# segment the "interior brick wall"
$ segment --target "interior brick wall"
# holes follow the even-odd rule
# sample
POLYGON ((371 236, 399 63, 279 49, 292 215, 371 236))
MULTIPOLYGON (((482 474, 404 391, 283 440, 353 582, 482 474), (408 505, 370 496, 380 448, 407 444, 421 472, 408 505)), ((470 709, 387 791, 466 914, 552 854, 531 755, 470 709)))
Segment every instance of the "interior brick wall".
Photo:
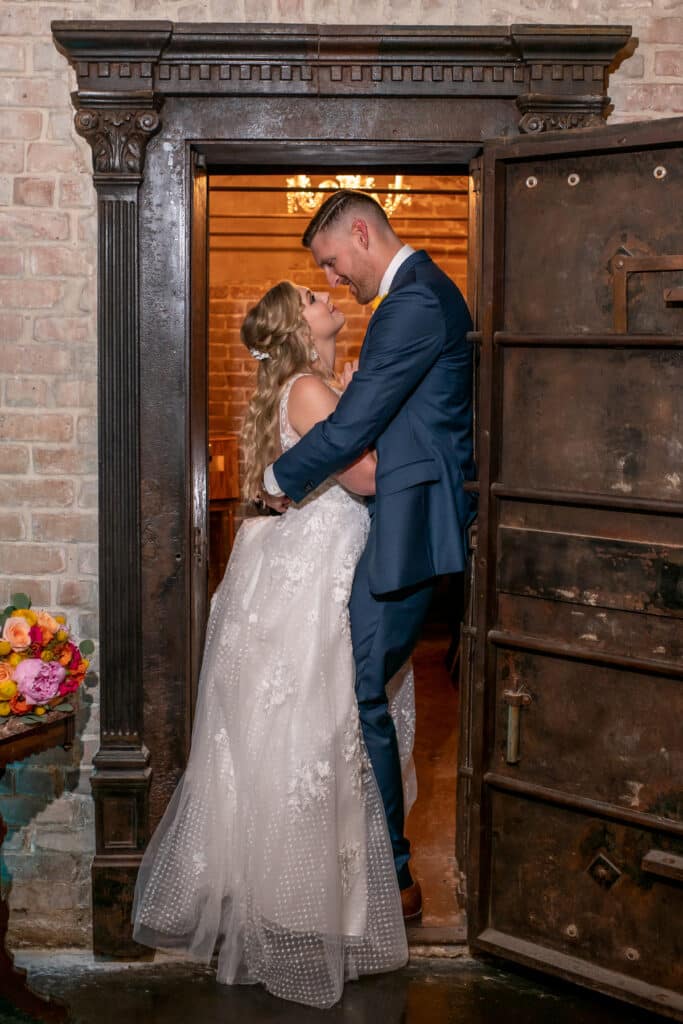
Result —
MULTIPOLYGON (((36 603, 66 612, 78 635, 97 637, 96 338, 95 304, 96 214, 89 148, 75 133, 69 94, 75 85, 70 69, 51 44, 51 19, 148 19, 359 24, 458 25, 541 22, 633 25, 635 54, 614 71, 609 86, 616 122, 683 114, 683 3, 679 0, 616 0, 603 6, 587 0, 351 0, 217 0, 70 0, 5 0, 0 7, 0 602, 17 590, 28 590, 36 603)), ((70 754, 52 752, 11 767, 0 789, 0 808, 11 830, 2 852, 3 882, 11 892, 11 944, 86 945, 89 941, 89 874, 93 843, 92 808, 88 779, 98 731, 98 693, 89 689, 79 721, 78 740, 70 754)), ((250 370, 244 365, 236 373, 244 400, 250 370)), ((363 324, 349 324, 348 334, 359 338, 363 324)), ((229 316, 241 317, 244 305, 229 316)))

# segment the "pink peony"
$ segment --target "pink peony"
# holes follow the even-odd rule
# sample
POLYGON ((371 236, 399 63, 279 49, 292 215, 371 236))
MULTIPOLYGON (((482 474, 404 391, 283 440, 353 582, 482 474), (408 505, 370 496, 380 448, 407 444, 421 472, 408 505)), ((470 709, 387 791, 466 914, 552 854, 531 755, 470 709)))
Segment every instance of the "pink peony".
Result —
POLYGON ((56 696, 59 691, 60 685, 65 678, 66 672, 62 666, 55 662, 43 662, 42 660, 29 658, 19 663, 14 670, 14 679, 17 684, 19 692, 32 704, 42 704, 56 696))

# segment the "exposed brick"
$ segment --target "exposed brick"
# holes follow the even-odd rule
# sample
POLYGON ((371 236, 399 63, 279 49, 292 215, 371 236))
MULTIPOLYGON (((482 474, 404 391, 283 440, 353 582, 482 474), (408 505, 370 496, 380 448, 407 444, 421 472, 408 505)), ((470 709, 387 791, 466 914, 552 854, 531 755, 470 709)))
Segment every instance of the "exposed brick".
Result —
POLYGON ((59 918, 73 910, 75 898, 76 888, 71 884, 50 880, 50 884, 46 885, 44 879, 36 879, 13 885, 9 901, 11 909, 13 915, 20 916, 22 911, 27 913, 33 921, 41 914, 59 918))
POLYGON ((5 413, 0 415, 0 435, 10 440, 47 441, 62 442, 71 440, 73 436, 73 420, 70 415, 59 413, 26 414, 20 413, 5 413))
POLYGON ((94 416, 84 415, 77 417, 77 442, 84 444, 96 444, 97 440, 97 418, 94 416))
POLYGON ((72 543, 93 542, 97 541, 97 518, 92 515, 73 513, 33 513, 32 518, 32 539, 38 541, 60 541, 72 543))
POLYGON ((31 270, 35 275, 55 277, 68 276, 86 276, 92 274, 93 268, 86 252, 80 247, 71 248, 62 246, 42 246, 30 249, 29 257, 31 270))
POLYGON ((10 578, 0 578, 0 603, 6 604, 14 593, 18 592, 27 593, 31 598, 34 606, 49 607, 51 603, 51 580, 38 580, 33 577, 25 578, 14 576, 10 578))
POLYGON ((622 90, 623 101, 626 108, 637 110, 641 112, 668 113, 673 114, 683 112, 683 83, 679 84, 661 83, 663 84, 648 83, 637 85, 627 84, 622 90))
POLYGON ((97 612, 88 612, 79 614, 79 635, 94 640, 99 639, 99 618, 97 612))
POLYGON ((7 207, 12 205, 12 187, 13 183, 12 178, 8 175, 0 175, 0 207, 7 207))
MULTIPOLYGON (((69 137, 78 147, 79 139, 74 136, 74 113, 71 108, 71 104, 64 110, 50 111, 47 121, 47 138, 62 142, 69 137)), ((87 142, 83 141, 83 145, 87 145, 87 142)))
POLYGON ((25 538, 25 526, 22 517, 16 513, 0 510, 0 538, 7 540, 18 540, 25 538))
POLYGON ((96 546, 92 546, 80 545, 78 551, 78 570, 79 574, 88 575, 97 575, 98 571, 98 551, 96 546))
POLYGON ((15 770, 16 774, 15 787, 18 792, 26 795, 44 797, 51 799, 57 794, 58 783, 56 783, 55 772, 45 767, 39 767, 24 763, 20 763, 15 770))
MULTIPOLYGON (((81 859, 68 853, 49 851, 30 857, 18 855, 5 856, 5 860, 13 881, 13 887, 20 882, 34 880, 38 877, 49 878, 59 878, 62 883, 78 880, 81 872, 81 859)), ((15 810, 14 817, 18 824, 22 825, 33 819, 44 805, 44 801, 34 798, 23 798, 28 802, 24 808, 15 810)), ((0 810, 3 816, 5 810, 0 810)))
MULTIPOLYGON (((43 799, 33 796, 27 796, 19 795, 10 797, 0 796, 0 815, 9 829, 19 828, 27 825, 39 811, 44 803, 43 799)), ((15 855, 7 853, 3 856, 6 864, 14 880, 14 874, 11 865, 14 860, 15 855)), ((19 859, 29 860, 20 854, 19 859)))
POLYGON ((641 53, 634 54, 620 66, 619 73, 630 79, 640 79, 644 77, 645 66, 644 57, 641 53))
POLYGON ((8 142, 3 139, 0 149, 0 172, 17 173, 23 171, 24 167, 24 147, 22 142, 8 142))
POLYGON ((86 341, 94 336, 91 321, 87 318, 59 317, 36 317, 34 324, 34 338, 38 341, 53 341, 74 343, 86 341))
POLYGON ((3 349, 3 359, 6 365, 18 373, 36 373, 41 374, 62 373, 71 369, 72 359, 72 351, 51 345, 6 345, 3 349))
POLYGON ((29 448, 25 446, 15 445, 8 445, 4 443, 0 446, 0 474, 24 473, 29 468, 29 448))
POLYGON ((0 307, 21 309, 30 308, 51 308, 61 301, 64 293, 64 287, 60 282, 51 281, 23 280, 20 282, 0 281, 0 307))
POLYGON ((0 105, 5 106, 21 106, 37 108, 53 107, 63 105, 68 99, 68 88, 65 81, 58 81, 54 79, 39 78, 32 76, 25 77, 0 77, 0 105))
POLYGON ((88 607, 94 606, 97 600, 97 586, 93 581, 71 580, 60 581, 57 593, 57 602, 61 605, 65 606, 88 607))
POLYGON ((657 52, 655 56, 655 75, 667 77, 683 78, 683 46, 682 49, 661 51, 657 52))
POLYGON ((96 479, 84 481, 80 486, 78 497, 78 508, 98 508, 98 483, 96 479))
POLYGON ((643 40, 649 42, 683 44, 683 17, 668 17, 666 18, 653 18, 639 34, 643 40))
POLYGON ((27 574, 36 573, 40 574, 62 572, 66 566, 66 558, 63 548, 24 543, 1 543, 0 548, 0 564, 4 573, 8 575, 16 573, 27 574))
POLYGON ((65 72, 65 58, 59 53, 54 45, 51 41, 35 41, 32 46, 33 66, 34 71, 52 71, 65 72))
POLYGON ((28 146, 27 161, 27 171, 46 172, 66 172, 85 171, 84 162, 80 152, 72 145, 62 145, 58 143, 42 142, 33 142, 28 146))
POLYGON ((21 249, 13 249, 6 247, 0 251, 0 276, 18 276, 23 272, 24 260, 24 255, 21 249))
POLYGON ((26 506, 35 508, 46 507, 68 507, 73 504, 74 486, 72 482, 67 480, 52 480, 25 478, 0 479, 0 504, 10 507, 26 506))
POLYGON ((47 178, 33 178, 23 177, 14 179, 14 203, 18 205, 40 207, 50 207, 53 203, 55 192, 55 181, 47 178))
POLYGON ((92 207, 95 197, 94 189, 92 178, 88 173, 76 176, 65 176, 61 178, 58 205, 64 208, 73 208, 92 207))
POLYGON ((32 140, 40 137, 42 126, 42 115, 39 111, 15 109, 0 110, 0 139, 13 139, 32 140))
POLYGON ((37 378, 8 378, 6 382, 5 395, 5 404, 12 407, 43 407, 47 404, 48 388, 47 380, 37 378))
POLYGON ((91 408, 95 406, 97 401, 96 381, 92 380, 56 380, 53 385, 54 401, 56 405, 72 408, 91 408))
POLYGON ((16 71, 22 71, 25 66, 25 50, 23 45, 19 43, 0 42, 0 68, 7 72, 16 71))
POLYGON ((35 240, 65 240, 69 238, 70 232, 69 214, 58 212, 47 213, 43 210, 33 209, 14 209, 0 212, 0 240, 14 241, 35 240))
POLYGON ((95 473, 97 469, 97 457, 96 452, 80 448, 42 448, 35 446, 33 450, 33 461, 35 472, 46 475, 82 475, 95 473))

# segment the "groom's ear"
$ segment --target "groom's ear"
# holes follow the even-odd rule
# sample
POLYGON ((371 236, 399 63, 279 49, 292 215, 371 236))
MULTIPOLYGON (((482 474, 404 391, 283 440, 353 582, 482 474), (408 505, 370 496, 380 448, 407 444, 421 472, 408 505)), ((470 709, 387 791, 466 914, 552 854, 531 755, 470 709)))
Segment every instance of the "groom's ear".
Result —
POLYGON ((351 228, 352 237, 360 244, 363 249, 367 250, 369 246, 369 236, 367 222, 361 218, 356 218, 352 221, 351 228))

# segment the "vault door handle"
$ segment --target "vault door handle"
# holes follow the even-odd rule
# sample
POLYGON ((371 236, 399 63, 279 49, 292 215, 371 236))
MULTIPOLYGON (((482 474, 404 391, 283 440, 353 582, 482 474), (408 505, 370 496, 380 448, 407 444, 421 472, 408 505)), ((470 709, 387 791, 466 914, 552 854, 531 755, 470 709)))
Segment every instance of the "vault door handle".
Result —
POLYGON ((521 689, 516 690, 505 690, 503 694, 503 702, 508 704, 506 748, 506 764, 517 764, 520 759, 520 716, 522 707, 530 705, 532 701, 531 694, 521 689))

